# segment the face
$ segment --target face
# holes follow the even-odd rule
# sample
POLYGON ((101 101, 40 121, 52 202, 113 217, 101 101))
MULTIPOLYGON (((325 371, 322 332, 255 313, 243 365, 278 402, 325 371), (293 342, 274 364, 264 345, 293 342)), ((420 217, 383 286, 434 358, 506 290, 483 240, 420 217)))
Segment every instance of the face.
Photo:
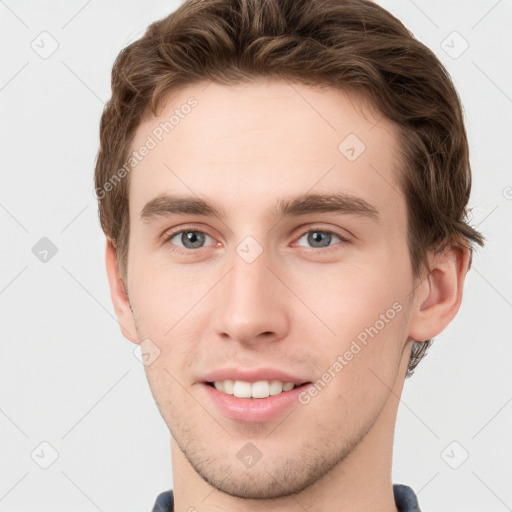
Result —
POLYGON ((172 95, 158 118, 146 119, 138 128, 132 148, 152 147, 131 172, 129 192, 130 228, 127 289, 138 339, 148 351, 146 371, 152 393, 176 443, 197 473, 213 486, 236 497, 270 498, 297 492, 314 483, 351 454, 370 431, 392 427, 383 423, 391 394, 402 384, 408 359, 408 323, 413 281, 406 237, 406 207, 397 177, 398 161, 396 127, 363 104, 338 91, 276 81, 263 81, 235 86, 197 84, 172 95))

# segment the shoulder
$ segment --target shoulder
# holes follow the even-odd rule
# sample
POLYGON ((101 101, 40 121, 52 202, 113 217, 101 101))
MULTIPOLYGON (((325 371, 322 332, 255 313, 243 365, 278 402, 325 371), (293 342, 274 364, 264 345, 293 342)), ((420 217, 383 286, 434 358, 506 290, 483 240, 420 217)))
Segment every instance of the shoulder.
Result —
MULTIPOLYGON (((394 499, 399 512, 421 512, 416 495, 414 492, 409 486, 401 484, 394 484, 393 487, 394 499)), ((152 512, 173 512, 173 494, 172 489, 159 494, 155 502, 152 512)))
POLYGON ((406 485, 400 484, 393 484, 393 490, 395 502, 397 508, 399 512, 421 512, 416 495, 412 488, 406 485))
POLYGON ((174 491, 171 490, 160 493, 158 496, 153 507, 152 512, 173 512, 174 508, 173 503, 173 492, 174 491))

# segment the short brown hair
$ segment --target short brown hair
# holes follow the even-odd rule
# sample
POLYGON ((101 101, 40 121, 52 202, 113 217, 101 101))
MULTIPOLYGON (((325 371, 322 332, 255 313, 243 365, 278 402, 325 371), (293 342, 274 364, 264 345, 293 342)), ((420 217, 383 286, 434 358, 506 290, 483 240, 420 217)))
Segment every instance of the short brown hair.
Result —
MULTIPOLYGON (((266 77, 297 81, 303 84, 325 86, 359 94, 399 128, 402 157, 400 173, 402 189, 406 199, 408 219, 408 244, 413 272, 416 277, 425 266, 427 253, 452 243, 462 243, 472 251, 472 243, 483 245, 483 236, 467 223, 467 208, 471 187, 471 176, 468 145, 459 97, 447 72, 432 51, 415 39, 400 21, 380 6, 369 0, 188 0, 170 15, 150 25, 143 36, 122 50, 115 61, 112 72, 112 95, 103 112, 100 125, 100 146, 95 167, 95 188, 102 193, 98 198, 101 227, 116 247, 119 272, 126 284, 129 230, 128 191, 129 175, 111 187, 104 187, 126 163, 136 129, 145 115, 156 115, 163 99, 171 92, 199 82, 210 81, 229 85, 266 77)), ((433 340, 414 343, 407 375, 411 375, 433 340)))

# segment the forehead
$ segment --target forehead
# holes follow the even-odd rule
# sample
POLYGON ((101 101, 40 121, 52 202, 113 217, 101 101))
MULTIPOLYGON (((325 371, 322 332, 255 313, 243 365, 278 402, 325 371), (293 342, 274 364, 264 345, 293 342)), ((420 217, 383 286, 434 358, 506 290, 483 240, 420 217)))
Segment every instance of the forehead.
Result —
POLYGON ((137 128, 131 150, 139 154, 130 173, 130 214, 138 215, 150 199, 165 193, 180 193, 214 199, 232 206, 234 212, 246 205, 271 207, 270 202, 284 195, 302 194, 306 192, 337 191, 357 196, 381 207, 396 207, 402 199, 398 179, 399 152, 396 126, 373 109, 362 99, 331 88, 315 88, 301 84, 276 80, 261 81, 227 86, 203 82, 169 94, 159 116, 148 116, 137 128))

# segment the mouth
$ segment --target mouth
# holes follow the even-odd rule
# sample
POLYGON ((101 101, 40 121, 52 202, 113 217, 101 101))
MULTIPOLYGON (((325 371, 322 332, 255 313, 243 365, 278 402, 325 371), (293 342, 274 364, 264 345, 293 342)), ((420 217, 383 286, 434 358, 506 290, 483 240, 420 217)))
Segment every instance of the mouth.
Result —
POLYGON ((286 382, 278 380, 262 380, 254 382, 239 380, 226 379, 204 383, 207 385, 226 395, 231 395, 238 398, 257 399, 264 399, 270 396, 276 396, 306 385, 311 384, 311 382, 304 382, 300 383, 286 382))
POLYGON ((263 423, 277 418, 284 414, 288 409, 297 405, 301 393, 312 383, 308 375, 297 372, 290 372, 273 367, 245 368, 241 365, 225 368, 220 368, 202 376, 198 383, 206 401, 206 405, 224 416, 237 421, 249 423, 263 423))
POLYGON ((289 381, 269 380, 260 380, 252 382, 232 379, 224 379, 224 380, 206 381, 201 382, 204 391, 206 400, 225 417, 244 423, 264 423, 280 417, 291 407, 296 406, 300 395, 311 383, 310 381, 293 383, 289 381))

